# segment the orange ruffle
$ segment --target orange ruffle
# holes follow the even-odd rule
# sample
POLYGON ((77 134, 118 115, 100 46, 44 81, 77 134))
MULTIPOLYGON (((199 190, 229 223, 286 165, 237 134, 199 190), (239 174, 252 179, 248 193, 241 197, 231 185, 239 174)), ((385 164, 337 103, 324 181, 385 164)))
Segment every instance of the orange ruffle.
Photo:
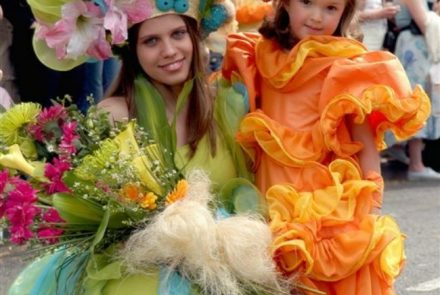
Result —
POLYGON ((375 203, 370 195, 382 189, 374 182, 361 179, 358 169, 348 161, 342 160, 336 160, 329 165, 329 170, 333 178, 333 183, 327 187, 313 191, 298 191, 289 185, 276 185, 270 188, 266 194, 271 222, 271 227, 275 237, 273 244, 273 251, 281 270, 288 274, 296 272, 302 273, 310 279, 321 281, 339 281, 349 276, 360 269, 364 264, 375 263, 381 276, 391 285, 405 258, 403 250, 403 237, 394 221, 389 217, 379 217, 368 214, 375 203))

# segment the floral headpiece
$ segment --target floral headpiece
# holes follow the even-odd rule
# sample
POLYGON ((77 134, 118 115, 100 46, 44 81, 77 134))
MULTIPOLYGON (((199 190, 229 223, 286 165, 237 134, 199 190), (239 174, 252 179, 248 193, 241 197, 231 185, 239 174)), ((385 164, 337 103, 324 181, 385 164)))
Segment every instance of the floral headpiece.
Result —
POLYGON ((203 36, 207 35, 233 19, 234 12, 234 5, 228 0, 27 0, 36 19, 34 41, 34 48, 38 57, 46 66, 58 70, 68 70, 90 59, 102 60, 112 56, 112 47, 125 45, 128 35, 128 28, 147 19, 167 14, 181 14, 194 18, 198 23, 203 36))

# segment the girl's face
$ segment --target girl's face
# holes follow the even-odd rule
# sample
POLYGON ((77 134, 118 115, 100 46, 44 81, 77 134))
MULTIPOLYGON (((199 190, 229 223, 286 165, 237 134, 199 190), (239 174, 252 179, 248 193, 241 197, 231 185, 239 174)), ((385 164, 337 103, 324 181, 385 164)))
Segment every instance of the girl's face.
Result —
POLYGON ((285 7, 288 13, 290 21, 290 29, 295 38, 302 39, 311 35, 333 35, 337 28, 340 20, 345 8, 346 0, 289 0, 288 4, 285 7))
POLYGON ((140 65, 147 75, 154 81, 170 86, 178 86, 183 83, 188 79, 190 71, 193 53, 193 45, 186 25, 180 16, 174 14, 170 14, 146 20, 140 25, 137 43, 137 53, 140 65))

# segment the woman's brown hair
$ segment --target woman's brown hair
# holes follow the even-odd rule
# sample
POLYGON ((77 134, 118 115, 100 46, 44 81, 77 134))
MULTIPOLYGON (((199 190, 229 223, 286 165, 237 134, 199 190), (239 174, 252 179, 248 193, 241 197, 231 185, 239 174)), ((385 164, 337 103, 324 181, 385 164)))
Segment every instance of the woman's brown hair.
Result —
MULTIPOLYGON (((300 40, 292 34, 290 27, 290 20, 289 15, 285 7, 291 0, 275 0, 274 4, 275 6, 275 12, 273 16, 266 18, 259 30, 259 31, 265 38, 277 41, 282 48, 289 50, 295 46, 300 40)), ((357 0, 346 0, 346 5, 338 26, 333 36, 340 36, 358 39, 357 32, 352 29, 357 28, 355 15, 357 7, 357 0)), ((296 2, 301 0, 292 0, 296 2)))
MULTIPOLYGON (((188 144, 190 148, 190 156, 193 156, 201 139, 207 134, 209 141, 212 155, 215 155, 216 149, 216 133, 214 121, 214 97, 211 92, 208 84, 206 71, 207 65, 204 64, 203 54, 201 51, 201 42, 197 23, 194 19, 184 16, 180 16, 184 21, 193 45, 193 55, 190 75, 194 80, 193 88, 189 96, 189 107, 192 116, 188 116, 186 124, 188 131, 188 144)), ((125 97, 129 112, 130 118, 136 118, 137 112, 134 97, 134 81, 138 75, 144 75, 148 80, 148 77, 141 67, 137 57, 136 46, 139 31, 141 23, 129 28, 128 39, 128 46, 121 48, 119 54, 121 58, 122 62, 121 70, 115 82, 106 97, 115 96, 120 96, 125 97)), ((149 112, 155 110, 145 110, 149 112)))

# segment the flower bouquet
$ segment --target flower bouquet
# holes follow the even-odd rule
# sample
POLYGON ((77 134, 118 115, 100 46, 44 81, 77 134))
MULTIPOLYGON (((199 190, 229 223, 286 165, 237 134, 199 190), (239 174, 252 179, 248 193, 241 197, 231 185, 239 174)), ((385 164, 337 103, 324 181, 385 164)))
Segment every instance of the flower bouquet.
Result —
MULTIPOLYGON (((175 166, 173 150, 165 144, 166 140, 153 138, 157 131, 145 130, 132 121, 112 128, 106 116, 93 105, 84 116, 73 103, 69 105, 67 98, 43 110, 38 104, 24 103, 17 105, 0 115, 0 225, 8 230, 11 243, 29 245, 44 255, 62 253, 62 261, 55 267, 57 282, 69 281, 76 287, 68 290, 64 287, 62 293, 94 294, 103 281, 115 279, 115 274, 126 275, 150 272, 155 268, 167 269, 165 279, 171 281, 177 272, 182 280, 189 281, 195 293, 208 294, 284 294, 284 290, 268 250, 271 240, 270 230, 262 218, 248 213, 233 215, 218 207, 210 190, 210 182, 205 173, 196 170, 186 176, 175 166)), ((249 199, 249 194, 255 193, 246 182, 235 179, 219 194, 240 194, 249 199)), ((237 202, 226 202, 226 207, 239 204, 244 198, 236 198, 237 202)))
POLYGON ((39 105, 32 103, 24 103, 16 106, 0 116, 0 139, 3 143, 0 164, 4 168, 1 172, 0 191, 0 217, 4 218, 13 243, 20 244, 31 242, 38 244, 76 244, 83 243, 88 246, 87 240, 104 247, 119 240, 125 240, 130 232, 130 227, 146 220, 156 211, 184 196, 188 185, 183 177, 172 164, 171 154, 161 150, 153 140, 133 122, 114 128, 110 126, 105 114, 99 113, 94 106, 83 116, 74 105, 66 106, 59 104, 41 110, 39 105))

